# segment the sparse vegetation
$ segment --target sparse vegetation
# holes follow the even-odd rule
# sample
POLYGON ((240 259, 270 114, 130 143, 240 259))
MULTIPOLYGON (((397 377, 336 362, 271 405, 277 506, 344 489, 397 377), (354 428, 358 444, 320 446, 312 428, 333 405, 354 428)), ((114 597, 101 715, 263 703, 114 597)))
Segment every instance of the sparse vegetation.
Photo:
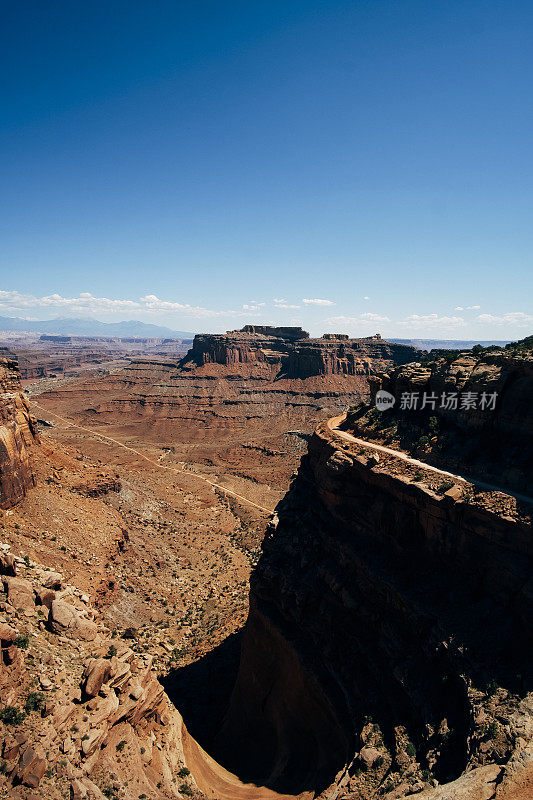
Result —
POLYGON ((411 742, 408 742, 405 749, 406 754, 412 759, 416 759, 416 749, 415 745, 411 742))
POLYGON ((441 494, 443 494, 453 487, 455 485, 454 484, 453 480, 448 480, 441 482, 437 488, 437 492, 441 494))
POLYGON ((20 649, 25 650, 28 648, 30 638, 28 633, 23 633, 16 636, 13 641, 14 645, 20 649))
POLYGON ((25 708, 27 713, 41 709, 44 702, 45 697, 43 693, 38 691, 34 691, 29 693, 26 699, 25 708))
POLYGON ((26 712, 16 706, 4 706, 0 711, 0 721, 7 725, 16 725, 21 724, 24 720, 26 716, 26 712))

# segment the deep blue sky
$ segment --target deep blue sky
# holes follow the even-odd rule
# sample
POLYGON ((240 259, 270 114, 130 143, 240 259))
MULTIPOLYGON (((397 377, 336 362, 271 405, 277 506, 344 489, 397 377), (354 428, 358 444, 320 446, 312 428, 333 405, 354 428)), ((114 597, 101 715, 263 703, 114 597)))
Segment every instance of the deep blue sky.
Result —
POLYGON ((92 314, 103 320, 138 318, 190 330, 220 330, 250 321, 302 324, 318 334, 325 330, 461 338, 511 338, 533 332, 533 177, 532 150, 533 4, 528 0, 405 0, 192 2, 136 0, 97 2, 2 2, 0 143, 2 162, 0 279, 0 314, 39 317, 92 314))

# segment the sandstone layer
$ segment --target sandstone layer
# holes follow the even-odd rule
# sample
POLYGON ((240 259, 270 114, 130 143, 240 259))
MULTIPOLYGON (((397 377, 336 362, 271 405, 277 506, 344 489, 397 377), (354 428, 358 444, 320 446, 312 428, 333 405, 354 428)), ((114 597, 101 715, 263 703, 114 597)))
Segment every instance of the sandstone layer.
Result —
POLYGON ((19 502, 34 483, 34 479, 29 457, 29 449, 38 437, 34 418, 30 413, 28 403, 22 391, 17 362, 6 358, 0 358, 0 508, 7 509, 19 502))
POLYGON ((40 395, 38 403, 91 426, 104 426, 132 442, 150 442, 172 449, 173 459, 197 464, 208 470, 222 470, 267 485, 285 489, 289 477, 301 455, 303 445, 301 436, 309 434, 319 420, 332 415, 368 396, 370 375, 412 359, 415 349, 400 345, 391 345, 378 338, 351 340, 338 336, 309 339, 302 329, 246 328, 222 335, 196 335, 192 348, 182 360, 134 359, 121 371, 102 379, 76 382, 40 395))

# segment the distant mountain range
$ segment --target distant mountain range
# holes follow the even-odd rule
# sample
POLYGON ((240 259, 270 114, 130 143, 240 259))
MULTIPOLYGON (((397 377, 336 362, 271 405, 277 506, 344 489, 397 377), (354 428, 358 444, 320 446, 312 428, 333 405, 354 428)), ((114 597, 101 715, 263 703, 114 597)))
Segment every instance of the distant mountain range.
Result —
POLYGON ((475 345, 479 344, 485 347, 494 345, 503 346, 512 340, 451 340, 429 339, 400 339, 387 337, 387 341, 394 343, 411 345, 421 350, 443 349, 462 350, 472 349, 475 345))
POLYGON ((149 337, 185 339, 194 338, 194 333, 174 330, 166 327, 134 320, 114 323, 106 323, 90 318, 62 318, 40 321, 29 321, 18 317, 13 318, 0 316, 0 331, 11 332, 24 332, 73 336, 136 337, 144 338, 149 337))

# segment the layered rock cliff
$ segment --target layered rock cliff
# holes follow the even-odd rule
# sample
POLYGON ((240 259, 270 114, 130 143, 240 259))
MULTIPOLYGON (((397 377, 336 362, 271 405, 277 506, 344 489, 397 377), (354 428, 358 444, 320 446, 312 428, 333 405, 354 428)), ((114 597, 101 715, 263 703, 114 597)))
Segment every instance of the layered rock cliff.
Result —
POLYGON ((246 328, 223 335, 197 335, 187 356, 180 361, 164 359, 135 359, 124 369, 105 378, 73 383, 41 395, 39 401, 60 414, 74 415, 85 424, 103 424, 123 435, 161 446, 172 447, 176 459, 225 470, 286 491, 287 480, 301 455, 301 442, 291 434, 310 434, 318 421, 368 397, 370 376, 413 357, 414 349, 389 344, 378 338, 350 340, 336 336, 311 339, 299 328, 246 328))
POLYGON ((380 468, 378 461, 322 423, 310 441, 309 450, 268 532, 259 564, 252 575, 249 617, 244 632, 239 673, 225 721, 210 747, 216 758, 242 778, 283 792, 324 791, 324 797, 367 798, 380 796, 396 798, 424 790, 423 798, 526 798, 532 774, 533 705, 525 693, 532 688, 530 619, 533 614, 531 508, 506 516, 434 492, 422 483, 380 468), (517 764, 526 793, 511 793, 517 764))
POLYGON ((410 346, 387 343, 379 335, 351 340, 344 334, 326 334, 320 338, 312 339, 307 332, 299 328, 282 328, 248 325, 241 329, 219 335, 205 334, 196 336, 184 362, 193 361, 199 365, 215 363, 228 365, 238 363, 267 362, 277 366, 281 377, 303 379, 316 375, 369 375, 379 366, 405 363, 412 360, 416 350, 410 346))
POLYGON ((381 415, 372 414, 372 405, 355 408, 347 421, 347 428, 378 438, 387 437, 403 449, 423 455, 424 459, 453 470, 459 469, 473 478, 529 495, 533 494, 533 465, 531 454, 533 447, 533 348, 514 345, 505 349, 489 348, 467 353, 431 357, 425 361, 401 366, 369 379, 373 396, 380 388, 391 393, 396 401, 394 406, 381 415))
POLYGON ((34 483, 34 478, 29 459, 29 448, 38 438, 35 421, 30 413, 28 404, 22 392, 19 369, 16 361, 6 358, 0 358, 0 508, 7 509, 19 502, 34 483))

